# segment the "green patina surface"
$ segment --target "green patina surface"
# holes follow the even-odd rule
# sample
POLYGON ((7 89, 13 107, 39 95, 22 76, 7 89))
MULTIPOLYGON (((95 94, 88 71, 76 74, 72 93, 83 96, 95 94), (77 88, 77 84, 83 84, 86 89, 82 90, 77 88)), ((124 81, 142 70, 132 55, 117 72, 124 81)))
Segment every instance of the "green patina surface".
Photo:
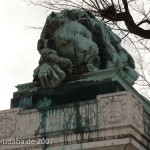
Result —
MULTIPOLYGON (((145 111, 146 110, 150 115, 150 102, 141 95, 121 76, 119 72, 114 69, 106 69, 98 72, 92 73, 87 73, 81 76, 76 76, 68 82, 68 81, 61 84, 62 85, 55 89, 46 89, 42 88, 37 84, 39 86, 38 88, 34 86, 31 89, 31 85, 29 91, 28 84, 19 85, 18 90, 20 91, 15 93, 11 103, 11 107, 13 108, 20 107, 20 103, 22 103, 22 97, 26 97, 31 99, 32 103, 29 104, 32 104, 25 109, 34 108, 38 108, 36 109, 43 108, 50 108, 55 105, 60 105, 68 103, 83 101, 93 99, 95 99, 96 95, 102 94, 113 93, 123 91, 128 91, 134 95, 137 99, 143 103, 145 111), (21 91, 22 88, 26 89, 25 91, 21 91)), ((29 85, 31 84, 30 82, 29 85)))
POLYGON ((115 34, 111 30, 107 25, 95 18, 91 12, 78 10, 64 10, 58 13, 53 12, 48 16, 37 45, 37 48, 41 56, 39 62, 39 66, 34 71, 34 81, 28 84, 18 85, 18 92, 14 93, 14 96, 11 102, 11 107, 13 108, 20 107, 26 109, 35 108, 39 109, 44 108, 48 108, 54 105, 58 105, 72 102, 83 101, 95 98, 99 94, 111 93, 121 91, 128 91, 134 94, 140 100, 144 103, 144 107, 147 112, 150 112, 149 109, 150 108, 149 101, 139 94, 132 86, 138 77, 138 75, 135 69, 134 61, 130 54, 121 46, 121 39, 115 34))
MULTIPOLYGON (((34 116, 30 118, 34 120, 33 118, 37 119, 38 125, 33 134, 36 137, 40 137, 46 140, 48 136, 52 137, 58 134, 63 135, 64 139, 64 144, 68 144, 67 134, 72 133, 79 134, 81 135, 80 140, 76 139, 77 143, 85 139, 83 138, 85 131, 93 131, 98 128, 102 116, 101 109, 98 104, 98 97, 96 100, 96 96, 110 93, 115 93, 125 91, 131 92, 133 96, 143 104, 144 111, 143 118, 145 135, 150 136, 149 128, 150 130, 150 102, 136 91, 132 86, 138 77, 138 75, 135 69, 134 61, 130 54, 121 46, 121 40, 117 35, 113 33, 109 27, 102 22, 96 19, 91 12, 78 10, 65 10, 58 13, 53 12, 48 16, 40 38, 37 45, 37 48, 41 56, 40 58, 38 67, 34 71, 34 81, 32 82, 16 86, 18 91, 14 93, 11 103, 11 108, 22 108, 19 113, 30 113, 35 110, 39 114, 39 118, 34 116), (84 108, 81 106, 84 102, 84 108)), ((42 150, 48 149, 48 145, 46 143, 41 146, 42 150)), ((87 140, 89 142, 93 134, 90 135, 87 140)))
POLYGON ((76 74, 80 76, 85 73, 92 72, 96 72, 103 69, 114 68, 125 78, 128 83, 132 85, 138 77, 138 73, 134 70, 135 68, 134 61, 130 54, 121 46, 121 39, 117 35, 113 33, 109 27, 102 22, 95 18, 92 13, 88 11, 74 10, 64 10, 58 13, 53 12, 48 16, 39 40, 37 47, 41 57, 39 61, 39 65, 34 71, 34 81, 40 82, 43 88, 54 88, 60 86, 60 84, 68 78, 76 74))

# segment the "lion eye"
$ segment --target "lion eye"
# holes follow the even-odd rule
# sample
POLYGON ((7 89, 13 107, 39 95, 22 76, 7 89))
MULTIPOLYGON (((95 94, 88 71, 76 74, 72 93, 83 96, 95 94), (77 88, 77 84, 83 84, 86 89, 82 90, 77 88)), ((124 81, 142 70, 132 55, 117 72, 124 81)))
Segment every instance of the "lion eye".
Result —
POLYGON ((66 46, 67 44, 68 46, 69 41, 67 40, 61 39, 60 42, 62 47, 66 46))
POLYGON ((87 50, 85 49, 83 49, 79 52, 83 53, 87 53, 87 50))

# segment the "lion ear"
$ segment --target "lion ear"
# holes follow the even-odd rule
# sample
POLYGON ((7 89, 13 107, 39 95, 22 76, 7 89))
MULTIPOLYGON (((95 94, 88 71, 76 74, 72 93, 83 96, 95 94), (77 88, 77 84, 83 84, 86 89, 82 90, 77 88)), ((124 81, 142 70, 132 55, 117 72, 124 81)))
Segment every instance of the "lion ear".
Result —
POLYGON ((78 20, 78 24, 79 23, 87 27, 89 27, 90 22, 89 19, 85 18, 82 18, 78 20))
POLYGON ((53 48, 54 42, 54 38, 50 38, 47 42, 46 46, 49 48, 53 48))
POLYGON ((44 40, 43 39, 39 39, 37 45, 37 49, 39 52, 42 48, 43 50, 44 44, 44 40))
POLYGON ((56 13, 54 12, 51 13, 51 18, 52 18, 56 17, 56 13))

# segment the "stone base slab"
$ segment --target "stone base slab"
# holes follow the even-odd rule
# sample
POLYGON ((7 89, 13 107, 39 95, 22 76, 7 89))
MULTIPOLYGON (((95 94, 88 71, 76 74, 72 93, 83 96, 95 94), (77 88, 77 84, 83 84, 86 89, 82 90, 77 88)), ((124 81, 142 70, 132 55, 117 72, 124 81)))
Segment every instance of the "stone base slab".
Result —
POLYGON ((0 113, 0 149, 4 150, 8 149, 15 150, 24 150, 28 149, 41 150, 80 150, 82 149, 91 150, 143 150, 150 149, 150 145, 149 142, 150 138, 149 134, 145 134, 146 129, 145 128, 144 113, 143 104, 135 96, 128 92, 118 92, 109 94, 97 95, 96 99, 86 101, 82 102, 72 103, 64 105, 51 107, 46 109, 32 109, 28 110, 18 109, 13 109, 2 111, 0 113), (14 143, 18 141, 18 144, 14 143))

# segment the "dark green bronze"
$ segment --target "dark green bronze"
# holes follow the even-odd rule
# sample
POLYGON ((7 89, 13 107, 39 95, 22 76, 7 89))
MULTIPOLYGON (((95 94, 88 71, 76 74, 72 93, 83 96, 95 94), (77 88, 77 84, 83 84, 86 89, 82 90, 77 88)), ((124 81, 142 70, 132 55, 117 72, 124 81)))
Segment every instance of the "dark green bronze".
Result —
POLYGON ((52 107, 54 106, 72 102, 76 102, 88 100, 96 98, 96 95, 124 91, 128 91, 138 96, 144 100, 144 98, 131 87, 134 83, 138 76, 137 72, 133 69, 135 69, 134 61, 130 54, 120 45, 121 39, 115 34, 111 30, 107 25, 95 18, 91 12, 78 10, 64 10, 59 13, 52 12, 47 18, 46 22, 42 31, 40 39, 38 41, 37 48, 41 56, 40 58, 38 67, 34 71, 34 78, 33 82, 20 85, 17 86, 18 91, 14 93, 11 103, 11 108, 20 107, 26 109, 35 108, 39 109, 52 107))
POLYGON ((138 77, 138 73, 134 70, 135 68, 134 61, 130 54, 120 45, 121 39, 117 35, 113 33, 109 27, 102 22, 95 18, 92 13, 88 11, 74 10, 64 10, 59 13, 52 12, 47 18, 46 22, 38 42, 38 50, 41 55, 38 67, 34 71, 34 81, 40 82, 43 88, 54 88, 59 86, 65 79, 74 75, 79 75, 90 72, 96 72, 100 70, 111 68, 115 68, 125 79, 131 86, 138 77))

